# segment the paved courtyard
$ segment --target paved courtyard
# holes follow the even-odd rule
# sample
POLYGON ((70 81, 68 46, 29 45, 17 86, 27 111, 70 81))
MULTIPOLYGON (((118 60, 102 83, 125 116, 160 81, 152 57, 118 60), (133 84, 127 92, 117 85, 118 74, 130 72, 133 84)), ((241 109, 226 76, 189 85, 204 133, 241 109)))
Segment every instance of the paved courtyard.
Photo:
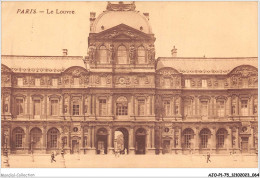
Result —
MULTIPOLYGON (((212 161, 207 164, 205 155, 143 155, 120 155, 118 158, 113 155, 79 155, 65 155, 65 164, 67 168, 129 168, 134 168, 138 167, 143 168, 197 168, 203 167, 206 168, 210 167, 215 168, 257 168, 258 164, 256 156, 243 155, 212 155, 210 159, 212 161)), ((32 162, 32 155, 9 155, 9 163, 11 168, 60 168, 64 167, 61 155, 55 156, 56 162, 51 163, 51 156, 46 154, 44 155, 34 155, 34 162, 32 162)), ((3 158, 2 160, 2 166, 3 164, 3 158)))

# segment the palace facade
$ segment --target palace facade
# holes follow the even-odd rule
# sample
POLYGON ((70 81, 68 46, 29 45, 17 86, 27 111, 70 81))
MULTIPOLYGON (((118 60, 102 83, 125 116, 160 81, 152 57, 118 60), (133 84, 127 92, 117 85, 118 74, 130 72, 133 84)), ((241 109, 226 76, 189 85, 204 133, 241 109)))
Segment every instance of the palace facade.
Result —
POLYGON ((258 147, 258 57, 238 58, 189 58, 177 57, 177 49, 173 48, 171 57, 160 57, 156 59, 154 43, 156 39, 149 24, 149 13, 141 13, 135 10, 135 3, 125 4, 121 2, 115 4, 108 2, 107 9, 97 17, 95 13, 90 13, 90 27, 88 56, 68 56, 68 51, 64 48, 62 56, 26 56, 2 55, 1 68, 1 94, 2 150, 7 149, 10 154, 29 153, 49 153, 55 150, 59 152, 64 149, 65 153, 98 154, 112 154, 117 149, 126 150, 126 154, 200 154, 208 152, 215 154, 245 153, 250 154, 257 153, 258 147), (115 136, 116 131, 122 133, 122 137, 115 136))

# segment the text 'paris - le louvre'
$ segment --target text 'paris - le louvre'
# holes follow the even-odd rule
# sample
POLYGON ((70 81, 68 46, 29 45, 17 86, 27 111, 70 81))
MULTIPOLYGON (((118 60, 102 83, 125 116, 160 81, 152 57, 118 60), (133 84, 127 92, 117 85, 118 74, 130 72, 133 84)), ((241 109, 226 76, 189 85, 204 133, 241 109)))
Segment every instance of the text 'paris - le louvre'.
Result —
POLYGON ((154 35, 149 24, 149 13, 136 12, 134 3, 108 3, 106 10, 96 17, 96 13, 90 12, 90 31, 88 41, 88 56, 68 56, 68 51, 64 48, 62 56, 32 56, 2 55, 1 70, 2 76, 1 80, 2 88, 1 97, 2 113, 1 117, 2 127, 2 150, 7 149, 10 154, 39 153, 47 153, 63 151, 67 154, 79 153, 84 154, 112 154, 115 149, 125 150, 125 154, 204 154, 208 152, 215 154, 255 154, 258 150, 258 78, 257 57, 221 58, 193 58, 177 57, 177 48, 172 49, 172 57, 155 57, 154 35), (122 139, 114 134, 118 131, 122 133, 122 139))

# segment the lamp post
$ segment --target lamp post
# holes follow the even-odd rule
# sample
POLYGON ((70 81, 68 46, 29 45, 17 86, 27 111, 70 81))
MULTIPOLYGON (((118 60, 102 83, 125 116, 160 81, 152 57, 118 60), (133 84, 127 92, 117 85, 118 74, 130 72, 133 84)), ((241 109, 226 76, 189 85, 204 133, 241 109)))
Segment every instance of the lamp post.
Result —
POLYGON ((4 149, 3 153, 4 157, 4 161, 3 162, 4 168, 9 168, 10 167, 8 157, 7 141, 7 136, 4 132, 4 149))

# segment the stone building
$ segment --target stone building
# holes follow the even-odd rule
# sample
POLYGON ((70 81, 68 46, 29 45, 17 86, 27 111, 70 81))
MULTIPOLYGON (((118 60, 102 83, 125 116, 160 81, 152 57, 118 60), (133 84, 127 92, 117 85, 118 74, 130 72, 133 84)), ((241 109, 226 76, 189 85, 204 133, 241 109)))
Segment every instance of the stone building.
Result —
POLYGON ((97 17, 95 13, 90 13, 90 27, 88 56, 70 56, 65 48, 62 56, 25 56, 3 55, 1 64, 2 84, 1 98, 2 148, 7 148, 9 152, 14 154, 25 153, 49 153, 54 150, 58 152, 64 148, 65 153, 100 154, 111 154, 115 151, 116 140, 120 138, 121 142, 120 146, 127 150, 127 154, 197 154, 209 152, 219 154, 241 153, 254 154, 258 149, 258 79, 257 58, 189 58, 177 57, 177 48, 173 48, 171 57, 160 57, 156 59, 154 43, 156 39, 149 24, 149 13, 141 13, 135 10, 135 3, 120 3, 115 4, 108 2, 107 9, 97 17), (116 132, 121 132, 123 137, 114 137, 116 132))

